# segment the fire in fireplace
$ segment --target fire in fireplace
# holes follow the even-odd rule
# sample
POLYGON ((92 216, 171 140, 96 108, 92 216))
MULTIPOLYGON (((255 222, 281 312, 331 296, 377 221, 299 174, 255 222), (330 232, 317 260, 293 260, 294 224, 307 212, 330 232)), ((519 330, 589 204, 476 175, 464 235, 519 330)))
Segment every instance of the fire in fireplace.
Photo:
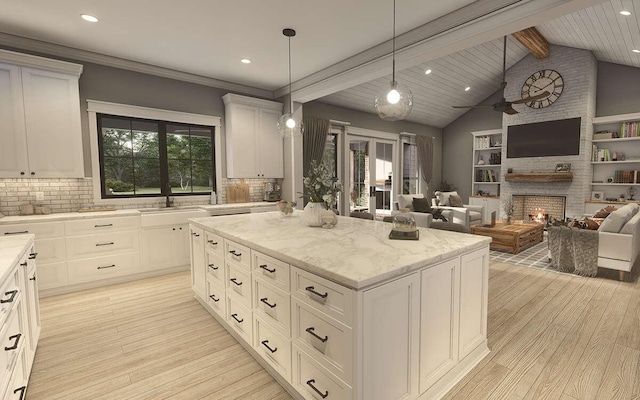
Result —
POLYGON ((566 196, 534 195, 512 195, 514 207, 514 213, 513 218, 517 220, 529 220, 543 223, 547 222, 551 218, 562 220, 565 218, 566 196))

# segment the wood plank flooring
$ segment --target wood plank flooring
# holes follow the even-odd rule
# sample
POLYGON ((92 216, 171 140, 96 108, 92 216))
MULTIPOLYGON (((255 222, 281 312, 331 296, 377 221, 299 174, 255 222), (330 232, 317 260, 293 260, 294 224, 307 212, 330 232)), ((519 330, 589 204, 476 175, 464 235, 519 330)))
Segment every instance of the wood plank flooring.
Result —
MULTIPOLYGON (((144 399, 287 400, 292 399, 231 336, 193 299, 187 271, 148 279, 48 298, 41 299, 42 333, 27 394, 27 400, 83 399, 100 400, 144 399)), ((640 400, 640 282, 628 283, 600 278, 585 278, 496 262, 490 264, 488 332, 491 353, 445 396, 447 400, 475 399, 577 400, 608 399, 640 400)))

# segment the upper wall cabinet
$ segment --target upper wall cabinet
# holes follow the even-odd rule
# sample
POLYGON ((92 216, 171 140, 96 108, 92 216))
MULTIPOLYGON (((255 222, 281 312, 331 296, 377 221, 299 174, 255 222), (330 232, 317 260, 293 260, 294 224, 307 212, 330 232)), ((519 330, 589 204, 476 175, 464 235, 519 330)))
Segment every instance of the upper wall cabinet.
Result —
POLYGON ((19 178, 23 177, 64 178, 84 178, 82 139, 80 120, 79 77, 82 71, 82 66, 65 62, 0 50, 0 177, 19 178))
POLYGON ((277 124, 282 112, 282 104, 280 103, 232 94, 227 94, 222 97, 225 105, 227 174, 227 178, 284 178, 283 140, 277 129, 277 124))

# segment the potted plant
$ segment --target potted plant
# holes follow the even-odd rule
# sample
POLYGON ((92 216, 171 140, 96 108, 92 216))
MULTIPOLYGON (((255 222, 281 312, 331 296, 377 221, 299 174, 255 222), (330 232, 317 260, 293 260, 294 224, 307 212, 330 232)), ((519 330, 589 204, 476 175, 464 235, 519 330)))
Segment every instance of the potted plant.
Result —
POLYGON ((337 196, 343 189, 342 184, 338 182, 337 178, 333 176, 329 168, 325 164, 312 160, 308 175, 303 180, 305 192, 301 193, 303 198, 309 202, 304 208, 304 219, 309 226, 323 226, 322 213, 323 210, 336 208, 337 200, 337 196))

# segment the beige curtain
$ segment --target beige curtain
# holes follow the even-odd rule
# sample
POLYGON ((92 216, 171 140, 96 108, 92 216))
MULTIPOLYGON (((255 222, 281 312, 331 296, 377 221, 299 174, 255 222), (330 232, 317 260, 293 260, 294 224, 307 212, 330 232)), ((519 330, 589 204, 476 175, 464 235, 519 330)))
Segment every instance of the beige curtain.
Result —
POLYGON ((429 187, 433 174, 433 146, 434 148, 433 138, 431 137, 416 135, 416 141, 418 153, 418 159, 423 179, 427 184, 428 188, 429 187))
POLYGON ((307 176, 312 160, 322 161, 322 159, 330 124, 329 120, 309 116, 305 116, 303 119, 304 132, 303 139, 303 176, 307 176))

